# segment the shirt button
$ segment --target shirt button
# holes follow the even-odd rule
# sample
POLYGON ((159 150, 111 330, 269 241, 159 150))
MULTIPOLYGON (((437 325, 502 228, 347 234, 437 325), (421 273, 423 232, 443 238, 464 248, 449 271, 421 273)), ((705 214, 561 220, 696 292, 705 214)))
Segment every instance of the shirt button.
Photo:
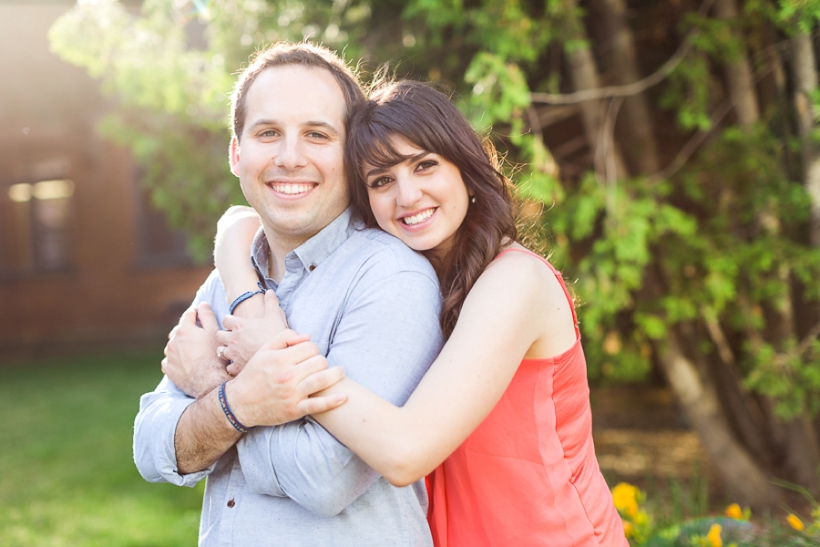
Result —
POLYGON ((233 508, 235 505, 235 501, 232 499, 227 502, 227 506, 230 508, 233 508))
POLYGON ((312 265, 309 266, 309 271, 311 271, 311 272, 315 270, 316 267, 317 266, 312 264, 312 265))

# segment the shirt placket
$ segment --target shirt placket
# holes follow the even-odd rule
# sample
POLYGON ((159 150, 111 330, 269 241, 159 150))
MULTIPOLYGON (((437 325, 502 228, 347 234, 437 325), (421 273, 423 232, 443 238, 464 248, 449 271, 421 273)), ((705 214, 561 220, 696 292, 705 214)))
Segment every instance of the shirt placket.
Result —
POLYGON ((227 488, 222 503, 219 532, 218 546, 223 547, 241 547, 243 544, 242 537, 236 537, 238 531, 234 523, 239 511, 243 508, 245 485, 245 480, 238 459, 234 454, 234 458, 229 476, 227 488))

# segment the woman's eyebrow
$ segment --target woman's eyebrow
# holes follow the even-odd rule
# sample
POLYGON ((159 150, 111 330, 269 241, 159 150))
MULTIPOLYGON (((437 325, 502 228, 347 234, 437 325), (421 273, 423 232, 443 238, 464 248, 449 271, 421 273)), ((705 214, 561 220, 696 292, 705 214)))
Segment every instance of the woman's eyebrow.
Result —
POLYGON ((381 174, 387 171, 394 166, 406 162, 416 162, 431 154, 429 151, 421 151, 420 153, 406 156, 399 156, 401 159, 390 165, 377 167, 365 172, 365 178, 381 174))
POLYGON ((377 167, 365 172, 365 179, 369 178, 373 176, 379 175, 388 171, 390 167, 391 166, 386 166, 388 167, 377 167))

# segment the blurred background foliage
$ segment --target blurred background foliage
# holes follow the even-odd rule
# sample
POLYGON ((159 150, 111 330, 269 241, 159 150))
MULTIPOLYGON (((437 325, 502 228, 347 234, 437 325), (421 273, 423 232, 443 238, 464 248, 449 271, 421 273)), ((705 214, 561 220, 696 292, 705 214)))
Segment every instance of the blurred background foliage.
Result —
POLYGON ((397 76, 433 81, 448 88, 477 130, 490 136, 502 152, 522 199, 521 218, 530 236, 545 240, 553 262, 575 286, 591 379, 599 381, 636 381, 654 374, 669 383, 717 469, 737 501, 760 506, 776 498, 768 479, 776 476, 818 491, 820 379, 820 156, 818 152, 817 28, 819 0, 347 0, 150 0, 121 3, 114 0, 82 0, 50 29, 52 49, 68 62, 87 68, 119 106, 99 127, 105 135, 129 148, 146 170, 145 182, 155 203, 191 234, 197 255, 207 260, 216 219, 227 206, 244 200, 227 163, 229 96, 236 74, 254 51, 273 41, 307 39, 325 44, 358 67, 364 83, 386 62, 397 76))

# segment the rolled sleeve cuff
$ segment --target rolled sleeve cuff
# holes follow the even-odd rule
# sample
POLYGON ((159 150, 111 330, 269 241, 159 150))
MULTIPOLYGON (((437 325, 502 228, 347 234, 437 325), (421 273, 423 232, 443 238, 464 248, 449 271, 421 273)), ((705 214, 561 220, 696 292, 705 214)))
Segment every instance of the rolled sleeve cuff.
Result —
POLYGON ((183 475, 178 472, 174 440, 176 427, 181 415, 194 400, 186 396, 180 397, 160 390, 143 395, 140 400, 140 410, 135 422, 134 449, 134 458, 137 468, 144 479, 150 482, 166 482, 180 486, 192 487, 214 470, 216 463, 201 471, 183 475))

